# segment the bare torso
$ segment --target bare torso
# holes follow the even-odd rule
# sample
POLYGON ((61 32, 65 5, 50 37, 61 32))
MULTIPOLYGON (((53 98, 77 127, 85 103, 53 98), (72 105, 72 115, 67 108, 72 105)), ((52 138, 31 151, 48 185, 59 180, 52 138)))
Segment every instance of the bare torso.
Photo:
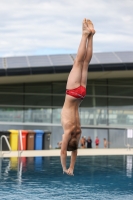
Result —
POLYGON ((72 135, 76 136, 75 133, 76 135, 79 131, 80 134, 81 131, 80 124, 79 111, 78 113, 79 106, 81 102, 81 100, 79 99, 77 99, 68 95, 66 95, 65 100, 61 113, 61 121, 64 132, 68 130, 70 131, 72 135))

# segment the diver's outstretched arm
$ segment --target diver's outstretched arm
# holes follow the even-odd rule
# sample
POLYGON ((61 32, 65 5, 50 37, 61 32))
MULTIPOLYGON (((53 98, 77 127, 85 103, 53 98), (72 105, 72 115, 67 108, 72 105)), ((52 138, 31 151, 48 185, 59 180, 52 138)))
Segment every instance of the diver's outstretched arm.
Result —
POLYGON ((66 131, 68 132, 65 131, 62 137, 62 142, 60 155, 61 163, 63 171, 64 172, 67 170, 66 165, 67 152, 67 148, 69 140, 70 140, 71 136, 70 132, 66 131))

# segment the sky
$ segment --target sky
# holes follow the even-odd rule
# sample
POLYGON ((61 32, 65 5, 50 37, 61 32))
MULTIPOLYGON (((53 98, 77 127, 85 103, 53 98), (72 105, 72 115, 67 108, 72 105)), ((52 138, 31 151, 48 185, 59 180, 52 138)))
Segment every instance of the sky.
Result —
POLYGON ((84 18, 90 19, 93 22, 96 33, 93 40, 93 52, 108 52, 129 51, 133 51, 133 0, 63 0, 0 0, 0 57, 18 56, 41 55, 64 54, 72 54, 77 52, 78 46, 81 38, 82 30, 82 22, 84 18))

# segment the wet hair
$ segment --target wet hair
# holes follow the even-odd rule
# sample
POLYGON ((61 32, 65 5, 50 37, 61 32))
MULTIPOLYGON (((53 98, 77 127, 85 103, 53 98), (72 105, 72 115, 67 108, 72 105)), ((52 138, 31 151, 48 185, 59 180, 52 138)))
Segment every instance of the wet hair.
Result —
POLYGON ((76 138, 71 138, 73 139, 70 139, 69 143, 68 141, 67 151, 74 151, 78 149, 78 143, 76 138))

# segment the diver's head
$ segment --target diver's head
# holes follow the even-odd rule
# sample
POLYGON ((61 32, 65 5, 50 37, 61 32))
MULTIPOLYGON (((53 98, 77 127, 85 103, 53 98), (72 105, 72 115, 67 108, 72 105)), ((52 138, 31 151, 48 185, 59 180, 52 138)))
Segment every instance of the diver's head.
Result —
POLYGON ((76 138, 71 138, 69 142, 68 141, 67 151, 74 151, 78 149, 78 143, 76 138))

